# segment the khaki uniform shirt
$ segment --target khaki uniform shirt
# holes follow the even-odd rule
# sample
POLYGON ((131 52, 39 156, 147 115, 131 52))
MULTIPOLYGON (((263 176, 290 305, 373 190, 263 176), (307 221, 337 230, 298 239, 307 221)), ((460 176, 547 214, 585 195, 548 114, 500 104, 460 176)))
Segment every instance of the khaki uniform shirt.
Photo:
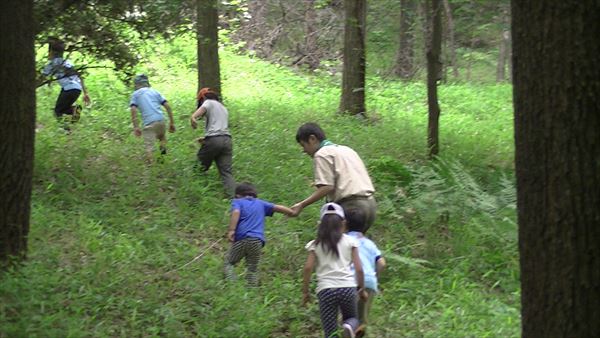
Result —
POLYGON ((372 183, 365 166, 358 154, 352 149, 346 146, 340 145, 329 145, 321 147, 315 154, 313 158, 315 183, 316 186, 325 185, 333 186, 334 190, 327 196, 328 201, 339 202, 341 199, 353 196, 368 197, 372 195, 375 190, 372 183))

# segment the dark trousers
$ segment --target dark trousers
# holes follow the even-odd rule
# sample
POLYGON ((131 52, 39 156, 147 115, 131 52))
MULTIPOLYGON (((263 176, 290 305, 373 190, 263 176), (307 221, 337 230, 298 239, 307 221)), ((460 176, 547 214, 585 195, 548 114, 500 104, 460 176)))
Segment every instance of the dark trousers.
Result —
POLYGON ((347 288, 331 288, 321 290, 317 295, 319 302, 320 315, 323 328, 325 334, 325 338, 330 338, 338 329, 337 319, 339 311, 341 310, 343 322, 351 326, 353 330, 356 330, 359 324, 358 320, 357 301, 357 291, 355 287, 349 287, 347 288))
POLYGON ((362 210, 365 215, 366 219, 363 231, 361 232, 366 233, 369 228, 374 224, 375 220, 377 206, 376 201, 373 197, 353 197, 344 198, 336 202, 346 211, 353 208, 362 210))
POLYGON ((56 102, 54 111, 57 118, 59 118, 64 115, 73 115, 73 110, 72 105, 78 98, 80 96, 81 90, 75 89, 69 90, 61 90, 56 102))
POLYGON ((197 154, 198 160, 200 161, 203 171, 207 171, 210 167, 213 161, 215 162, 222 180, 226 195, 229 197, 233 197, 235 189, 235 181, 232 174, 232 140, 230 136, 225 135, 206 137, 202 145, 197 154))

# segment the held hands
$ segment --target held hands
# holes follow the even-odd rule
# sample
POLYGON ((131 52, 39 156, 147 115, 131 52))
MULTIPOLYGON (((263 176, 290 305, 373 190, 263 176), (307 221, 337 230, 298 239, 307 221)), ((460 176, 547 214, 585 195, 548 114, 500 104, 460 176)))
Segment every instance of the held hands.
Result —
POLYGON ((293 212, 292 217, 295 217, 299 215, 303 209, 302 204, 301 202, 294 204, 291 208, 293 212))

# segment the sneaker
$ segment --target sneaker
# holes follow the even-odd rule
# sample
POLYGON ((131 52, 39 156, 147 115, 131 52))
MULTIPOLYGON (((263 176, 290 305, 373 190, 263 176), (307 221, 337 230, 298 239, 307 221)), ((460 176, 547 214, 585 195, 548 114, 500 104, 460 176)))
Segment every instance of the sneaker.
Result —
POLYGON ((355 338, 355 333, 351 325, 347 323, 345 323, 342 325, 343 331, 343 335, 341 335, 345 338, 355 338))

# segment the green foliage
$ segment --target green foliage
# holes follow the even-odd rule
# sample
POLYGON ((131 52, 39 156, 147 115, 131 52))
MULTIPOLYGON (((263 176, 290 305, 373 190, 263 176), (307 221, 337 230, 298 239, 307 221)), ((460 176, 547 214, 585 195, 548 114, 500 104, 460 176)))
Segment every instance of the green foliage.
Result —
MULTIPOLYGON (((120 76, 107 69, 92 69, 86 80, 94 105, 84 110, 82 118, 66 136, 53 119, 52 110, 58 89, 54 86, 39 88, 32 218, 28 261, 18 269, 0 275, 0 337, 168 336, 174 337, 321 337, 317 303, 301 308, 301 270, 305 257, 304 244, 313 238, 319 205, 309 206, 299 218, 290 219, 277 215, 267 221, 267 239, 260 270, 261 288, 247 289, 242 280, 226 284, 222 277, 222 259, 229 245, 223 238, 227 226, 229 202, 222 198, 221 184, 214 168, 204 177, 194 170, 197 132, 190 129, 188 119, 195 106, 195 42, 186 35, 171 42, 153 41, 162 48, 146 54, 147 61, 134 69, 149 74, 151 84, 165 96, 175 111, 177 133, 168 135, 169 151, 164 163, 144 164, 142 140, 132 137, 128 101, 132 90, 116 79, 120 76)), ((310 76, 224 50, 220 53, 225 103, 229 109, 234 140, 234 167, 236 179, 255 182, 261 198, 282 204, 291 205, 313 192, 311 162, 294 140, 296 128, 306 120, 321 123, 331 141, 353 147, 364 159, 376 184, 379 207, 378 220, 368 235, 378 244, 389 264, 380 281, 383 292, 374 300, 370 337, 517 337, 520 330, 514 179, 512 173, 512 131, 511 88, 507 85, 441 85, 441 159, 426 162, 426 105, 424 84, 389 81, 373 76, 368 79, 367 104, 372 119, 368 122, 336 114, 340 94, 337 80, 328 76, 310 76)), ((237 270, 243 276, 243 264, 237 270)))

